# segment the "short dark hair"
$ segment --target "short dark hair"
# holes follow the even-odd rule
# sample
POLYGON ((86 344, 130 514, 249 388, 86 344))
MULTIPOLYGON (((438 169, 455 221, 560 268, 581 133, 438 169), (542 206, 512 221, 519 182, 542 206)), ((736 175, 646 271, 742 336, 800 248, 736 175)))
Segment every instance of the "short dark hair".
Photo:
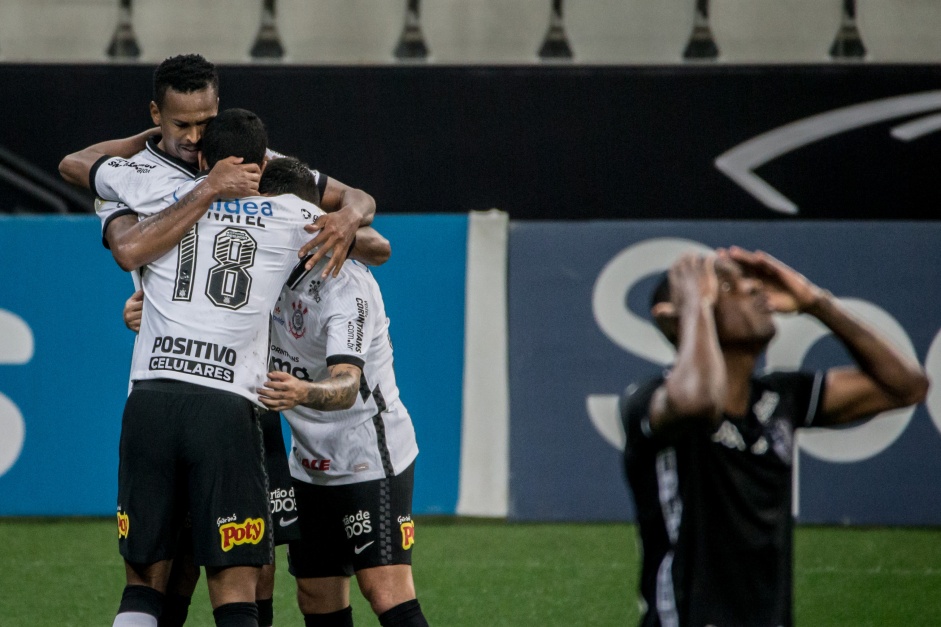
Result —
POLYGON ((156 69, 154 73, 153 90, 153 101, 157 104, 158 108, 162 108, 168 88, 183 93, 190 93, 210 87, 218 94, 219 84, 218 74, 215 65, 208 61, 199 54, 187 54, 166 58, 156 69))
POLYGON ((264 195, 294 194, 300 198, 314 204, 320 204, 320 192, 314 177, 308 165, 295 158, 289 157, 282 157, 268 161, 259 184, 259 192, 264 195))
POLYGON ((262 164, 266 153, 268 139, 266 129, 261 119, 253 112, 243 109, 234 108, 222 111, 207 124, 202 140, 202 153, 210 169, 219 161, 229 157, 242 157, 245 163, 262 164))

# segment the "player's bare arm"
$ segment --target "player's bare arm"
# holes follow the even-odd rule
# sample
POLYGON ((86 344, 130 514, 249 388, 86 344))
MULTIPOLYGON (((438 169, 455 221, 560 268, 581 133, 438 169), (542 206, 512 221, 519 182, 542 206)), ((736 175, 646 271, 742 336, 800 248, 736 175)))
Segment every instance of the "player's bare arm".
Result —
POLYGON ((362 369, 352 364, 337 364, 330 367, 330 378, 314 382, 303 381, 287 373, 280 371, 269 372, 265 387, 257 389, 260 401, 269 409, 275 411, 282 411, 301 405, 320 411, 328 411, 348 409, 354 405, 359 388, 362 369))
POLYGON ((127 328, 136 333, 139 332, 142 318, 143 302, 144 295, 142 290, 138 290, 129 297, 125 303, 123 313, 124 322, 127 328))
POLYGON ((677 348, 677 355, 670 375, 652 397, 650 411, 651 428, 656 432, 673 432, 700 424, 704 420, 716 426, 721 419, 728 385, 726 370, 716 330, 714 310, 718 292, 718 283, 714 266, 716 257, 689 254, 681 257, 669 270, 671 303, 660 303, 659 310, 655 307, 654 315, 674 326, 677 348))
POLYGON ((113 256, 120 267, 127 271, 141 267, 158 259, 177 245, 215 200, 222 198, 235 198, 257 195, 261 171, 257 164, 242 164, 242 158, 230 157, 216 163, 206 178, 177 202, 158 213, 139 221, 135 216, 121 216, 110 223, 105 235, 113 256))
POLYGON ((306 227, 309 233, 316 233, 316 237, 300 249, 298 257, 302 258, 313 252, 313 256, 306 262, 306 267, 309 271, 328 252, 332 253, 330 259, 323 272, 323 278, 332 273, 334 277, 338 275, 356 233, 357 228, 370 225, 375 214, 376 204, 372 196, 362 190, 351 187, 329 177, 321 202, 321 208, 328 213, 319 219, 316 224, 306 227))
POLYGON ((929 378, 919 363, 902 352, 880 333, 854 315, 827 291, 813 284, 805 277, 770 255, 760 251, 752 252, 734 248, 729 250, 729 255, 764 281, 771 305, 778 311, 806 313, 815 317, 828 327, 850 352, 858 367, 831 368, 827 373, 822 414, 815 423, 820 425, 849 423, 885 411, 924 402, 929 386, 929 378))
POLYGON ((109 156, 129 158, 145 149, 147 138, 160 133, 160 127, 154 127, 143 132, 127 138, 110 140, 98 143, 66 156, 59 164, 59 172, 63 179, 72 184, 90 189, 89 175, 94 164, 103 156, 109 156))
POLYGON ((391 246, 388 240, 372 227, 360 227, 356 232, 354 243, 349 256, 350 258, 371 266, 378 266, 387 262, 391 255, 391 246))

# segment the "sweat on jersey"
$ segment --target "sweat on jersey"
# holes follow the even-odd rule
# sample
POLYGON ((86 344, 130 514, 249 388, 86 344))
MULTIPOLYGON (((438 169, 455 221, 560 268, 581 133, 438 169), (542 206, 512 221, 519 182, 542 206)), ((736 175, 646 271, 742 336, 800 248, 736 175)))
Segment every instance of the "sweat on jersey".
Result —
POLYGON ((270 369, 287 372, 302 380, 315 381, 330 378, 329 366, 346 362, 362 368, 359 393, 353 406, 348 410, 319 411, 302 406, 283 412, 291 427, 292 442, 289 462, 292 476, 298 480, 319 485, 337 485, 363 482, 397 475, 413 462, 418 453, 414 430, 409 414, 400 399, 393 368, 393 354, 388 321, 379 287, 368 267, 348 259, 337 277, 320 278, 326 260, 322 261, 310 271, 290 280, 284 287, 272 314, 270 369))

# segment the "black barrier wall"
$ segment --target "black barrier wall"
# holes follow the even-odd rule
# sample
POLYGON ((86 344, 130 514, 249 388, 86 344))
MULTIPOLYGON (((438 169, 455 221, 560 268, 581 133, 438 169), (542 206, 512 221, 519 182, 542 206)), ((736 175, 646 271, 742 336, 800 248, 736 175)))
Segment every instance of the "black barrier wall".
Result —
MULTIPOLYGON (((499 207, 516 219, 892 219, 934 218, 941 199, 938 173, 940 92, 939 70, 929 65, 830 64, 790 66, 420 66, 315 67, 283 65, 220 66, 222 106, 252 108, 268 123, 273 148, 300 157, 335 178, 373 193, 382 212, 454 212, 499 207)), ((133 134, 149 125, 152 65, 10 65, 0 65, 0 147, 53 176, 62 155, 102 139, 133 134)), ((30 207, 20 191, 0 182, 0 206, 30 207)))

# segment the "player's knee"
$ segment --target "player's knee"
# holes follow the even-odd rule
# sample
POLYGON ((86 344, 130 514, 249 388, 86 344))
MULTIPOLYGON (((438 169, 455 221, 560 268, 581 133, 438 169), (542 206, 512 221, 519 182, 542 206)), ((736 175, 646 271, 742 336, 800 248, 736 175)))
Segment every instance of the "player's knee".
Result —
POLYGON ((360 588, 364 596, 377 616, 406 601, 414 599, 416 595, 413 588, 402 585, 382 585, 377 582, 364 587, 360 582, 360 588))
POLYGON ((313 584, 309 582, 302 583, 298 579, 297 594, 298 607, 303 614, 325 614, 343 609, 348 603, 337 590, 332 587, 313 584))

